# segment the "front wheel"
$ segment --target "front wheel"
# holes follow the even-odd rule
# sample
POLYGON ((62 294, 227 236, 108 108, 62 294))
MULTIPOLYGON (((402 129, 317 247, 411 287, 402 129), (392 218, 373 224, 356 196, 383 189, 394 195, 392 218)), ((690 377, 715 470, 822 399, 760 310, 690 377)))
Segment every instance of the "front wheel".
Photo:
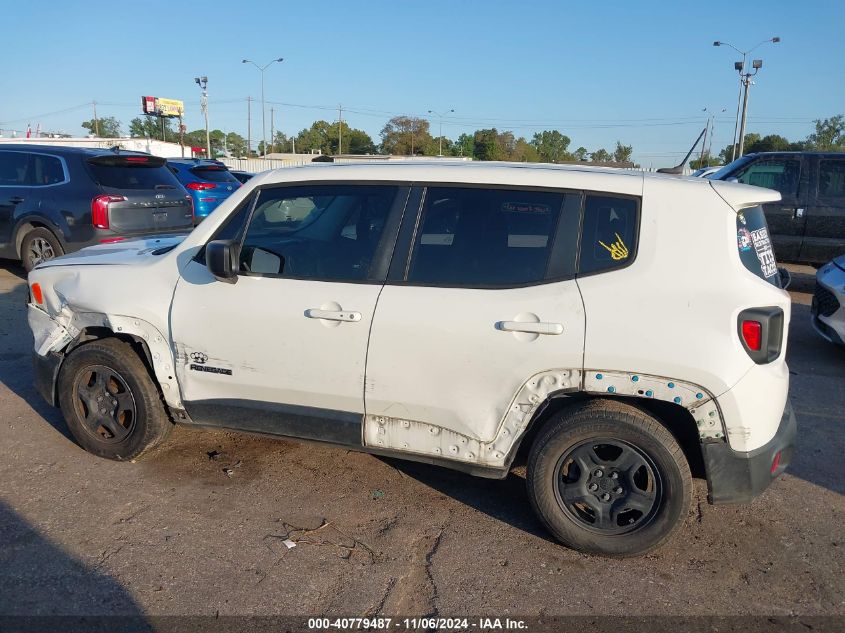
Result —
POLYGON ((540 432, 532 448, 527 471, 528 492, 532 507, 552 534, 565 545, 586 553, 620 557, 642 554, 663 544, 679 524, 690 504, 692 484, 690 470, 682 450, 669 431, 651 416, 635 407, 608 399, 575 405, 564 410, 540 432))
POLYGON ((58 384, 59 403, 69 429, 80 445, 88 451, 99 456, 116 460, 134 460, 156 446, 165 439, 173 426, 168 416, 158 390, 141 359, 128 343, 115 338, 107 338, 84 344, 71 352, 61 366, 58 384))

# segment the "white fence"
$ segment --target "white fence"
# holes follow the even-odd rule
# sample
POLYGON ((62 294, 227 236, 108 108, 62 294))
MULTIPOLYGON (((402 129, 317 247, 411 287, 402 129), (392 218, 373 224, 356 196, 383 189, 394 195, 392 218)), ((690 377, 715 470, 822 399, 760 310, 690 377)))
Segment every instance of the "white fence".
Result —
POLYGON ((299 160, 280 160, 257 158, 222 158, 218 159, 226 165, 231 170, 245 171, 255 173, 284 167, 288 167, 304 165, 311 162, 310 155, 307 159, 299 160))

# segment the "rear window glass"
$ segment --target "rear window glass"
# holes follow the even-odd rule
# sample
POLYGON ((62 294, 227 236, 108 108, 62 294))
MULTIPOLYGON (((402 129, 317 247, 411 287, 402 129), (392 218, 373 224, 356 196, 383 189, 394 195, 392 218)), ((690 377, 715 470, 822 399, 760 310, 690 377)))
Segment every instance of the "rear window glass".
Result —
POLYGON ((89 163, 88 167, 95 180, 103 187, 119 189, 145 189, 166 188, 180 188, 181 186, 170 171, 165 166, 117 165, 112 165, 89 163))
POLYGON ((32 180, 34 185, 40 186, 56 184, 64 182, 65 176, 63 165, 59 158, 53 156, 33 154, 33 167, 32 180))
POLYGON ((744 209, 737 214, 737 245, 740 258, 746 269, 775 286, 780 287, 780 280, 773 248, 764 213, 761 206, 744 209))
POLYGON ((626 266, 633 260, 636 249, 638 222, 638 205, 636 199, 588 194, 585 201, 579 268, 579 273, 583 274, 601 272, 626 266))
POLYGON ((240 183, 227 169, 214 167, 210 168, 197 167, 190 170, 192 174, 201 179, 213 182, 229 182, 240 183))

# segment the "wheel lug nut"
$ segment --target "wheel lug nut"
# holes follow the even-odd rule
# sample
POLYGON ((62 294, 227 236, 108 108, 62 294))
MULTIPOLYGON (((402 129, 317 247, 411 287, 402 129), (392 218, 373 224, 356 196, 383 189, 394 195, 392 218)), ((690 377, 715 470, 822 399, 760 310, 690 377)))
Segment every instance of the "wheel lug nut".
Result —
POLYGON ((593 483, 592 482, 589 486, 589 490, 592 491, 593 491, 597 490, 598 486, 597 484, 593 483))
POLYGON ((618 473, 616 472, 614 472, 609 476, 613 479, 618 479, 618 473))
POLYGON ((597 477, 602 477, 604 473, 603 472, 601 469, 597 469, 596 471, 595 469, 594 475, 597 477))
POLYGON ((617 494, 621 494, 623 491, 624 490, 620 487, 616 487, 614 490, 615 493, 617 494))
POLYGON ((610 500, 610 496, 608 493, 604 493, 601 498, 602 498, 603 501, 608 501, 610 500))

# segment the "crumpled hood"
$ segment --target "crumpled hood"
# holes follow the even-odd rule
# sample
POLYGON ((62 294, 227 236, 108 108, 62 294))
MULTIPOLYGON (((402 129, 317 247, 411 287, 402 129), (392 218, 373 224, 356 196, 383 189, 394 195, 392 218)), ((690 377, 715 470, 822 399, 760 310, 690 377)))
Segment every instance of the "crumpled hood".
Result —
POLYGON ((61 266, 78 265, 123 265, 137 263, 150 258, 154 252, 167 247, 174 247, 182 242, 188 234, 177 234, 179 235, 156 236, 127 241, 98 245, 84 248, 76 252, 53 259, 38 265, 35 269, 41 269, 61 266))

